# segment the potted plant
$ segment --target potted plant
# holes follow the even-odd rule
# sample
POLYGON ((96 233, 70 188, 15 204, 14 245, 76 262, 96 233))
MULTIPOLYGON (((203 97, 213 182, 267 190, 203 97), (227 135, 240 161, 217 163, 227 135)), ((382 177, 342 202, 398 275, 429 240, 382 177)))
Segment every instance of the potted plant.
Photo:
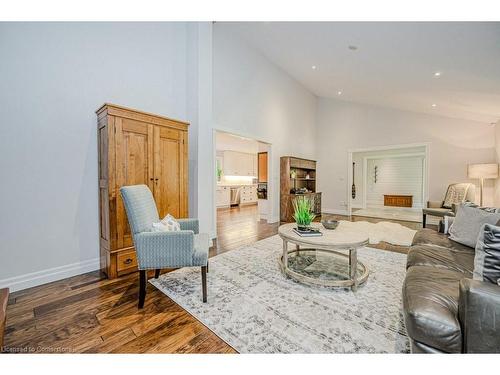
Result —
POLYGON ((223 173, 222 169, 218 164, 216 169, 217 177, 217 181, 221 181, 222 173, 223 173))
POLYGON ((294 214, 293 216, 297 224, 298 230, 307 230, 314 219, 316 215, 313 212, 314 199, 310 197, 306 196, 296 196, 292 201, 293 206, 294 210, 294 214))

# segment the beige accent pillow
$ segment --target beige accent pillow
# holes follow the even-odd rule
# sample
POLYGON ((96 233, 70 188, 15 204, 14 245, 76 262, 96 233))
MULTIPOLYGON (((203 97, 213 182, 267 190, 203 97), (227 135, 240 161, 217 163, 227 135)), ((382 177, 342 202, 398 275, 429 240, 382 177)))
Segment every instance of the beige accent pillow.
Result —
POLYGON ((172 216, 173 215, 167 214, 161 221, 162 224, 167 227, 167 231, 181 231, 179 222, 172 216))
POLYGON ((470 185, 467 183, 461 183, 457 184, 449 185, 443 205, 443 207, 451 209, 453 204, 459 204, 463 203, 467 194, 468 189, 470 185))
POLYGON ((172 216, 172 215, 168 214, 159 222, 155 223, 152 224, 152 232, 161 232, 180 231, 180 229, 181 231, 179 222, 172 216))

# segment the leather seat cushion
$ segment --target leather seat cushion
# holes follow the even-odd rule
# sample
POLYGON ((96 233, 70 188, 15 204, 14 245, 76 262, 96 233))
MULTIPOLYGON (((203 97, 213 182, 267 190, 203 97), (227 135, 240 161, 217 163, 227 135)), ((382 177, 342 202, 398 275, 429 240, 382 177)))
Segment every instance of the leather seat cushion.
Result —
POLYGON ((464 277, 464 273, 443 268, 427 266, 413 266, 408 269, 405 281, 403 285, 403 300, 406 328, 409 336, 414 340, 444 352, 453 353, 459 353, 462 349, 462 335, 458 315, 459 281, 464 277))
POLYGON ((474 253, 474 249, 456 242, 449 239, 447 235, 443 234, 431 229, 425 228, 418 231, 415 235, 413 239, 412 245, 420 245, 424 244, 448 248, 457 251, 463 251, 470 252, 474 253))
POLYGON ((474 259, 475 253, 471 251, 455 251, 449 248, 426 245, 415 245, 410 248, 407 259, 407 268, 414 266, 429 266, 448 269, 464 273, 465 277, 472 278, 472 274, 474 269, 474 259))

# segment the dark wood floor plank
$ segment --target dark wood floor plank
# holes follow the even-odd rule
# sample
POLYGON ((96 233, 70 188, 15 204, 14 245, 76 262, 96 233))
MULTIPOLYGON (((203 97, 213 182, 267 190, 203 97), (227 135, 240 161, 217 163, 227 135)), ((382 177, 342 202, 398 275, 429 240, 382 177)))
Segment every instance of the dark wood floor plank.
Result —
MULTIPOLYGON (((193 324, 192 319, 186 314, 171 314, 169 318, 161 324, 157 326, 153 329, 147 332, 147 334, 140 336, 115 350, 112 352, 119 353, 139 353, 150 352, 160 341, 165 340, 185 329, 187 330, 188 326, 193 324)), ((189 335, 189 332, 185 333, 189 335)))
POLYGON ((109 353, 113 351, 136 338, 135 334, 133 332, 129 327, 117 332, 113 335, 107 339, 102 338, 102 342, 98 343, 98 344, 86 349, 84 352, 87 353, 109 353))

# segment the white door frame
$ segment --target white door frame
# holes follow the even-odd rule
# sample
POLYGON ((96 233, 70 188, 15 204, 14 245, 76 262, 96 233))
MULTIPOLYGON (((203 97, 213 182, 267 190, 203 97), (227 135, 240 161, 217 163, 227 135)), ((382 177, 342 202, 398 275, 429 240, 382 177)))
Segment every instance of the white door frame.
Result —
MULTIPOLYGON (((352 214, 352 207, 351 203, 352 199, 351 192, 352 183, 353 179, 352 168, 353 153, 377 151, 384 151, 398 149, 405 149, 419 147, 424 147, 424 170, 423 177, 424 175, 423 192, 422 196, 423 198, 423 203, 428 201, 429 187, 429 168, 430 146, 430 142, 424 142, 420 143, 398 144, 391 145, 362 148, 348 149, 348 157, 347 170, 348 174, 347 183, 347 213, 350 217, 352 214)), ((363 177, 363 195, 366 195, 365 177, 363 177)), ((366 207, 366 201, 363 197, 363 206, 366 207)), ((363 176, 365 169, 365 165, 363 165, 363 176)), ((399 155, 399 154, 390 155, 390 156, 399 155)))
MULTIPOLYGON (((251 135, 238 133, 234 133, 234 131, 217 127, 213 127, 212 138, 213 156, 214 164, 212 167, 213 173, 216 173, 216 159, 217 145, 216 138, 217 132, 229 134, 234 136, 247 138, 268 145, 268 175, 267 192, 268 196, 267 215, 267 221, 270 223, 275 222, 275 215, 273 215, 273 209, 275 201, 278 197, 275 196, 273 188, 274 186, 274 180, 272 177, 273 158, 272 143, 261 140, 251 135)), ((215 226, 215 234, 217 237, 217 217, 216 196, 216 186, 213 188, 213 215, 215 226)), ((214 181, 217 186, 217 179, 215 175, 214 181)))
MULTIPOLYGON (((367 156, 363 157, 363 186, 362 207, 366 209, 367 195, 367 180, 368 176, 366 172, 367 172, 367 164, 368 160, 380 159, 387 158, 413 158, 417 157, 421 158, 425 162, 426 155, 424 151, 423 153, 393 154, 383 154, 375 156, 367 156)), ((422 166, 422 185, 421 187, 422 199, 424 199, 425 191, 426 175, 425 177, 424 163, 422 166)))

